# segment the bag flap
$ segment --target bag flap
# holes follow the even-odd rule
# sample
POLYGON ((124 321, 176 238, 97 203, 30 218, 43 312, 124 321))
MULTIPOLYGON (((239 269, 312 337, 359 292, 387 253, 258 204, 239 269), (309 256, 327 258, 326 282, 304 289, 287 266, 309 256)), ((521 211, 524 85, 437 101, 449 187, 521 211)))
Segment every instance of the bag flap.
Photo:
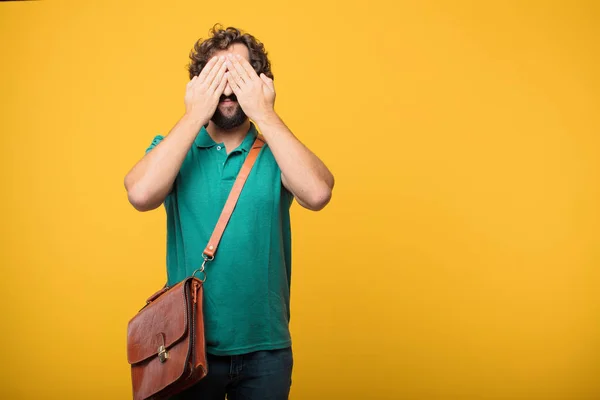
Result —
POLYGON ((129 364, 135 364, 158 355, 159 347, 164 344, 166 350, 184 337, 188 328, 188 306, 185 295, 188 280, 184 280, 164 293, 140 311, 128 324, 127 349, 129 364))

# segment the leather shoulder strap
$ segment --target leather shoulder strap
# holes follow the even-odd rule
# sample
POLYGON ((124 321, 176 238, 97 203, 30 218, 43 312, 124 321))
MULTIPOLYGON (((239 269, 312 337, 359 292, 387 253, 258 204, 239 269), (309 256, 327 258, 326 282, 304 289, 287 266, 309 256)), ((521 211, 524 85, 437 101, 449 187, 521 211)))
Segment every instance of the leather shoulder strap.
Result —
POLYGON ((218 221, 210 239, 203 253, 206 258, 210 260, 214 259, 215 254, 223 233, 233 212, 244 185, 261 149, 265 143, 264 138, 260 135, 258 135, 238 174, 218 221))

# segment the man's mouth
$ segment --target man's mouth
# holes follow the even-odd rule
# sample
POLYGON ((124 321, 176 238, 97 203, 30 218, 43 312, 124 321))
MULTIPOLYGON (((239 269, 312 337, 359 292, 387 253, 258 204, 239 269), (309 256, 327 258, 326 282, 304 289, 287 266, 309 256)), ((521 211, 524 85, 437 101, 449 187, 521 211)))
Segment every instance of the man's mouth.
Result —
POLYGON ((229 105, 230 105, 237 101, 237 99, 234 94, 229 96, 221 96, 220 100, 220 104, 229 105))

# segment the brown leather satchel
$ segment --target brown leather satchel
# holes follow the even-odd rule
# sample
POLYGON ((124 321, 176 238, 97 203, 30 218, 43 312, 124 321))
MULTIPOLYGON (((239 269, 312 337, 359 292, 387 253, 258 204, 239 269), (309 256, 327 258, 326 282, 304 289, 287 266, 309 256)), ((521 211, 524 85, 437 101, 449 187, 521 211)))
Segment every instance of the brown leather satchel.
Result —
POLYGON ((128 323, 127 349, 128 361, 131 366, 133 396, 135 400, 149 399, 156 400, 165 399, 178 393, 198 382, 206 376, 208 372, 204 327, 203 296, 203 283, 206 278, 205 267, 207 262, 212 261, 225 228, 231 216, 245 182, 260 151, 264 144, 264 139, 258 135, 237 177, 212 235, 203 253, 203 264, 191 276, 171 287, 166 286, 147 299, 146 304, 128 323))

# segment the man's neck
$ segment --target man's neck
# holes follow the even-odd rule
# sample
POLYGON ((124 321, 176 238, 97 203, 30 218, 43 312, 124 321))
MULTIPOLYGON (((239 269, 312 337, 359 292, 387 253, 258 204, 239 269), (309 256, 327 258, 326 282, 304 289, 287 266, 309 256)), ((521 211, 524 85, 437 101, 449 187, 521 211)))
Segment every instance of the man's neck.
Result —
POLYGON ((211 120, 208 126, 206 129, 209 134, 213 140, 217 143, 223 143, 228 153, 236 148, 241 145, 245 138, 250 128, 250 121, 249 119, 241 125, 237 127, 230 130, 224 130, 215 125, 211 120))

